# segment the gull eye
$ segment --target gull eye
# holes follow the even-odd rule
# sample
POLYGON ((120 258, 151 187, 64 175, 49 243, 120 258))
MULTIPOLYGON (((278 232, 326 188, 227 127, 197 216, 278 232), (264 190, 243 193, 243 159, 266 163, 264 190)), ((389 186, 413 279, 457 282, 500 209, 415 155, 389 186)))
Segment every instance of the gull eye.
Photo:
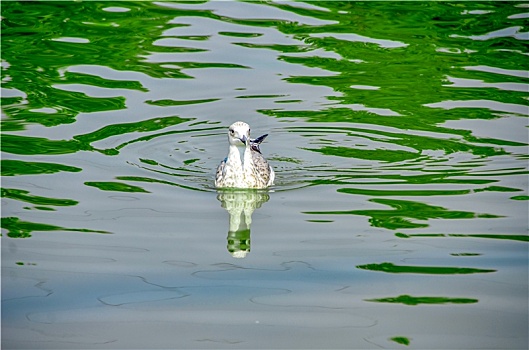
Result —
POLYGON ((233 129, 229 129, 229 132, 232 136, 234 134, 234 130, 233 129))

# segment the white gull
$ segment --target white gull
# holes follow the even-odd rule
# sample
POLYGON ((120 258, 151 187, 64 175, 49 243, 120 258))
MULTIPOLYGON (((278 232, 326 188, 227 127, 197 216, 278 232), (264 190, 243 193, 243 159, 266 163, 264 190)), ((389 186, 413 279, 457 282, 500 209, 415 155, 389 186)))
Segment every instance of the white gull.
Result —
POLYGON ((248 124, 243 122, 238 121, 231 125, 228 132, 229 148, 228 156, 221 162, 217 169, 215 182, 215 186, 219 188, 248 188, 259 189, 266 188, 272 185, 275 177, 274 171, 260 152, 259 145, 267 135, 264 135, 254 140, 250 139, 250 128, 248 124))

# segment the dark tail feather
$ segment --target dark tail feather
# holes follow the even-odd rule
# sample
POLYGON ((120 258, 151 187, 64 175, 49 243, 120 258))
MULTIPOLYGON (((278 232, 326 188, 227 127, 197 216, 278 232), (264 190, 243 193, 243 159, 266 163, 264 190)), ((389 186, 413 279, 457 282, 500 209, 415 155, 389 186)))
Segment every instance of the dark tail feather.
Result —
POLYGON ((261 153, 259 146, 264 140, 268 135, 269 134, 265 134, 253 140, 251 138, 250 142, 252 150, 256 151, 260 153, 261 153))
POLYGON ((262 141, 269 135, 267 134, 265 134, 255 139, 251 140, 251 143, 259 144, 263 142, 262 141))

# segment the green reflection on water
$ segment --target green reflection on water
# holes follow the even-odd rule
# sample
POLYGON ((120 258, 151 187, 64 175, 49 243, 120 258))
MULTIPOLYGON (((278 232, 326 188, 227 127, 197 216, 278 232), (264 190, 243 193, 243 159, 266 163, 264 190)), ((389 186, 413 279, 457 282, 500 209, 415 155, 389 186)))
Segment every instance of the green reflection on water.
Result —
POLYGON ((107 191, 130 192, 150 193, 150 192, 138 186, 131 185, 117 182, 85 182, 84 184, 88 186, 99 188, 100 190, 107 191))
POLYGON ((174 14, 170 11, 147 2, 126 3, 115 3, 136 10, 125 13, 115 13, 102 10, 112 2, 34 2, 11 1, 2 3, 2 58, 11 64, 9 71, 10 80, 3 82, 4 88, 22 91, 26 94, 25 98, 10 99, 7 106, 3 100, 3 111, 11 118, 2 121, 2 126, 12 130, 24 128, 20 122, 38 123, 47 126, 52 126, 74 122, 78 112, 92 112, 121 109, 125 108, 125 99, 121 97, 95 98, 80 92, 65 91, 59 86, 66 84, 79 84, 109 88, 145 91, 144 87, 138 81, 117 81, 89 75, 69 72, 59 73, 63 68, 73 65, 86 65, 103 66, 118 70, 127 70, 144 73, 156 77, 185 77, 176 69, 163 68, 161 64, 146 62, 143 57, 157 49, 152 41, 145 41, 145 37, 159 38, 174 14), (44 113, 32 111, 44 107, 56 109, 57 113, 44 113), (83 38, 83 43, 62 40, 58 37, 83 38), (148 13, 149 21, 138 20, 148 13))
POLYGON ((45 154, 49 155, 75 153, 82 149, 81 143, 75 140, 49 140, 45 138, 24 136, 17 135, 3 134, 1 145, 2 151, 14 154, 28 155, 33 154, 45 154))
POLYGON ((14 217, 2 217, 1 220, 1 227, 7 230, 7 236, 13 238, 27 238, 31 237, 31 232, 36 231, 69 231, 80 232, 95 233, 110 234, 110 232, 104 231, 85 229, 67 228, 59 226, 48 224, 31 222, 23 221, 18 218, 14 217))
POLYGON ((152 100, 144 101, 148 104, 158 106, 176 106, 194 104, 198 104, 212 102, 220 100, 218 99, 211 99, 193 100, 189 100, 179 101, 170 99, 167 99, 163 100, 158 100, 154 101, 152 100))
POLYGON ((516 200, 529 200, 529 196, 526 196, 523 195, 519 196, 514 196, 509 199, 516 200))
MULTIPOLYGON (((459 88, 439 89, 432 81, 444 82, 447 75, 460 74, 467 78, 479 76, 474 72, 463 69, 466 65, 481 64, 513 69, 528 66, 527 61, 523 62, 521 56, 511 52, 525 52, 525 43, 513 37, 504 37, 488 40, 473 40, 453 37, 453 33, 465 33, 466 37, 483 35, 485 28, 496 28, 499 22, 504 28, 523 25, 523 20, 508 17, 521 11, 508 3, 492 2, 476 4, 471 8, 484 7, 491 11, 485 16, 467 16, 462 20, 461 12, 466 8, 456 3, 440 2, 421 2, 417 7, 401 2, 327 2, 317 4, 331 11, 313 11, 274 4, 286 10, 333 22, 323 26, 293 25, 280 25, 279 29, 285 33, 294 34, 306 43, 322 49, 331 49, 345 59, 316 57, 281 56, 285 60, 340 73, 334 76, 314 77, 292 77, 297 82, 330 86, 343 94, 338 99, 344 103, 356 103, 361 100, 364 105, 391 109, 406 116, 388 120, 388 123, 405 123, 414 128, 429 128, 443 118, 437 112, 424 107, 434 95, 440 100, 456 100, 469 93, 484 99, 510 101, 520 104, 526 104, 523 93, 514 93, 492 89, 469 90, 459 88), (376 92, 351 89, 350 85, 355 82, 380 87, 376 92), (397 18, 405 19, 405 23, 393 16, 395 12, 399 14, 397 18), (352 31, 351 23, 356 23, 352 31), (503 52, 502 47, 510 48, 503 52)), ((504 77, 491 74, 481 74, 488 81, 505 81, 504 77)))
POLYGON ((144 92, 149 91, 141 83, 137 81, 115 80, 111 80, 107 78, 81 73, 65 72, 63 79, 65 84, 81 84, 95 86, 103 88, 114 89, 123 89, 134 90, 144 92))
POLYGON ((258 33, 237 32, 234 32, 222 31, 218 33, 221 35, 229 36, 238 37, 250 38, 262 36, 262 34, 258 33))
MULTIPOLYGON (((88 149, 92 147, 91 143, 105 139, 114 136, 138 132, 149 132, 162 129, 189 121, 194 119, 188 118, 182 118, 175 116, 171 116, 169 117, 163 117, 150 119, 137 122, 115 124, 107 125, 93 132, 86 134, 74 136, 74 139, 78 141, 83 149, 88 149)), ((131 142, 128 142, 110 150, 105 150, 107 155, 114 155, 118 154, 118 149, 131 142)))
POLYGON ((18 189, 1 188, 1 196, 7 198, 18 200, 38 205, 64 206, 72 206, 77 204, 80 202, 70 199, 60 199, 43 197, 39 196, 31 195, 29 191, 18 189))
POLYGON ((337 147, 326 146, 319 149, 309 148, 304 148, 304 149, 321 153, 325 155, 330 155, 349 158, 366 159, 391 162, 399 162, 410 159, 416 158, 418 154, 410 152, 395 150, 367 150, 335 146, 337 147))
POLYGON ((393 230, 398 229, 424 228, 429 224, 417 223, 410 220, 413 219, 424 221, 431 219, 464 219, 487 218, 496 218, 501 216, 486 214, 479 214, 471 212, 450 210, 439 206, 432 206, 424 203, 402 200, 379 198, 369 200, 372 202, 390 206, 393 210, 382 210, 378 209, 362 210, 336 211, 318 211, 304 212, 305 214, 326 215, 359 215, 372 217, 368 221, 375 227, 381 227, 393 230))
MULTIPOLYGON (((115 178, 119 180, 130 181, 134 181, 150 183, 154 183, 167 185, 179 187, 187 189, 192 190, 207 192, 209 192, 208 191, 202 188, 194 187, 181 184, 173 182, 146 177, 130 176, 119 176, 115 178)), ((155 172, 164 173, 164 172, 152 170, 155 172)))
MULTIPOLYGON (((423 174, 388 174, 380 173, 376 175, 376 178, 384 181, 377 181, 377 185, 392 185, 415 184, 456 184, 479 185, 493 183, 497 180, 487 179, 465 178, 457 178, 463 176, 467 177, 473 175, 463 171, 453 170, 447 170, 438 173, 431 171, 423 170, 423 174)), ((337 178, 311 180, 311 183, 316 185, 323 184, 334 184, 338 185, 353 184, 360 184, 365 185, 364 179, 372 179, 375 175, 358 173, 350 170, 345 177, 343 169, 329 169, 326 173, 336 174, 337 178)), ((476 189, 475 192, 484 191, 489 191, 489 188, 483 189, 476 189)), ((388 170, 399 170, 399 166, 394 168, 388 168, 388 170)), ((347 189, 344 193, 349 193, 347 189)), ((370 195, 376 195, 374 192, 370 195)), ((490 191, 495 191, 491 188, 490 191)), ((338 191, 342 191, 340 188, 338 191)), ((356 194, 352 192, 350 194, 356 194)))
POLYGON ((477 189, 473 191, 476 192, 481 192, 485 191, 496 192, 516 192, 523 191, 522 189, 514 188, 499 186, 491 186, 481 189, 477 189))
MULTIPOLYGON (((384 141, 390 138, 392 144, 403 146, 415 151, 408 151, 385 149, 368 150, 364 149, 358 149, 340 146, 326 146, 319 149, 315 148, 305 148, 305 149, 329 155, 352 158, 367 159, 390 162, 397 162, 421 157, 422 150, 441 150, 449 154, 459 152, 468 152, 480 156, 490 156, 507 154, 503 149, 482 144, 490 143, 503 146, 522 146, 526 144, 496 139, 480 139, 473 136, 469 131, 443 128, 434 125, 422 128, 436 133, 457 135, 457 139, 453 138, 449 139, 431 136, 415 135, 410 133, 390 132, 348 127, 319 127, 287 128, 292 131, 297 132, 301 131, 322 133, 324 131, 329 134, 338 133, 345 134, 352 137, 361 137, 373 141, 384 141)), ((343 108, 338 107, 321 111, 270 111, 262 110, 262 114, 293 118, 308 118, 310 122, 326 123, 339 122, 362 123, 389 126, 397 128, 421 130, 414 125, 407 125, 402 116, 397 117, 379 116, 375 114, 363 111, 354 111, 343 108)))
POLYGON ((392 303, 409 305, 430 304, 469 304, 476 303, 479 301, 477 299, 463 298, 436 297, 430 297, 424 296, 420 297, 416 297, 408 295, 401 295, 397 297, 382 298, 378 299, 366 299, 366 301, 384 303, 392 303))
MULTIPOLYGON (((115 124, 107 125, 93 132, 81 135, 74 136, 72 140, 51 140, 41 137, 34 137, 6 134, 2 134, 2 151, 10 153, 27 155, 34 154, 61 154, 74 153, 84 150, 90 151, 95 149, 90 145, 94 142, 103 140, 110 137, 138 132, 150 132, 166 128, 193 120, 192 118, 181 118, 174 115, 169 117, 162 117, 144 120, 138 122, 115 124)), ((121 145, 113 149, 98 150, 108 155, 114 155, 118 154, 118 150, 125 145, 121 145)))
POLYGON ((464 257, 479 256, 483 254, 475 253, 452 253, 449 255, 454 256, 462 256, 464 257))
POLYGON ((80 112, 90 113, 91 112, 125 109, 125 98, 121 97, 109 98, 99 98, 91 97, 83 93, 59 90, 55 88, 47 87, 41 87, 41 93, 47 98, 39 101, 38 105, 32 107, 36 110, 30 110, 30 106, 23 104, 14 104, 3 106, 3 110, 11 119, 2 123, 3 126, 10 127, 10 121, 21 121, 29 123, 37 123, 48 127, 55 126, 62 124, 69 124, 75 122, 76 115, 80 112), (57 112, 51 113, 47 113, 39 112, 38 109, 43 107, 52 108, 57 112), (48 101, 54 101, 52 105, 48 101))
POLYGON ((76 167, 53 163, 35 162, 28 162, 16 160, 1 160, 1 175, 4 176, 29 175, 50 174, 59 172, 63 171, 68 172, 79 172, 83 170, 76 167))
POLYGON ((412 234, 396 233, 395 236, 401 238, 410 238, 415 237, 419 238, 442 237, 450 237, 473 238, 498 239, 501 240, 512 240, 516 241, 529 242, 529 236, 525 235, 498 234, 445 234, 441 233, 419 234, 412 234))
POLYGON ((368 189, 348 188, 337 189, 338 192, 343 193, 362 195, 375 196, 427 196, 450 195, 460 195, 467 194, 471 192, 470 190, 372 190, 368 189))
POLYGON ((495 272, 497 270, 489 269, 466 268, 458 267, 449 267, 427 266, 415 266, 395 265, 392 263, 384 262, 386 263, 359 265, 355 267, 365 270, 376 271, 391 273, 403 273, 424 274, 445 275, 464 274, 487 273, 495 272))
MULTIPOLYGON (((82 151, 94 151, 113 156, 132 143, 179 135, 192 130, 186 125, 171 127, 190 120, 166 115, 172 112, 195 116, 199 123, 224 117, 206 115, 219 104, 238 112, 241 105, 261 110, 271 124, 299 126, 282 129, 304 138, 299 144, 311 152, 285 152, 286 156, 270 158, 290 163, 306 184, 318 186, 320 195, 338 183, 339 193, 377 197, 412 196, 429 203, 380 198, 372 199, 365 210, 314 212, 323 215, 348 214, 369 217, 372 226, 395 229, 427 227, 431 219, 467 219, 490 218, 499 216, 452 210, 431 204, 449 202, 445 196, 461 196, 483 191, 500 192, 521 191, 497 186, 476 189, 477 185, 499 182, 501 177, 525 173, 513 163, 514 147, 524 147, 525 143, 501 139, 500 133, 482 137, 479 121, 504 118, 503 111, 485 107, 445 109, 429 106, 442 101, 487 101, 527 107, 527 93, 519 90, 527 81, 527 40, 511 35, 484 40, 471 38, 501 28, 520 28, 517 32, 527 32, 527 20, 510 17, 528 10, 507 2, 321 2, 315 3, 259 2, 264 10, 282 10, 280 19, 246 19, 229 10, 178 9, 179 2, 2 2, 2 53, 3 87, 18 97, 2 97, 2 131, 11 133, 2 138, 3 152, 33 157, 18 158, 37 162, 3 160, 1 173, 7 176, 81 172, 80 168, 40 161, 49 155, 60 163, 69 158, 52 156, 79 153, 78 165, 86 170, 81 174, 64 174, 79 180, 68 189, 50 175, 42 176, 34 185, 50 184, 57 197, 66 197, 82 183, 106 191, 147 193, 144 188, 120 182, 140 182, 150 189, 160 184, 191 190, 205 190, 192 181, 207 183, 210 169, 199 168, 209 160, 210 138, 203 138, 205 153, 193 153, 191 141, 177 152, 188 152, 181 168, 167 166, 151 148, 133 147, 113 161, 130 164, 132 176, 118 176, 108 182, 95 181, 93 170, 109 159, 82 151), (246 94, 232 97, 233 92, 218 88, 213 72, 227 74, 228 69, 238 69, 231 74, 260 73, 263 81, 244 81, 237 87, 246 94), (147 90, 147 82, 175 86, 174 100, 147 90), (80 112, 85 112, 79 123, 52 130, 50 135, 77 134, 70 140, 47 140, 47 128, 75 122, 80 112), (247 66, 229 54, 230 47, 260 57, 247 66), (178 95, 187 84, 205 88, 192 100, 178 95), (470 68, 479 66, 515 72, 509 75, 470 68), (490 11, 486 16, 464 15, 470 8, 490 11), (105 7, 114 5, 131 10, 123 13, 104 11, 105 7), (311 171, 303 166, 318 162, 332 165, 311 171), (333 134, 333 141, 316 139, 313 132, 333 134), (458 86, 453 78, 473 82, 474 87, 458 86), (482 162, 458 163, 460 157, 479 158, 482 162), (129 156, 143 157, 136 162, 152 167, 137 167, 129 156), (304 17, 299 21, 289 19, 289 12, 304 17), (179 27, 191 35, 173 35, 179 27), (356 170, 355 159, 368 166, 356 170), (110 149, 96 150, 96 141, 102 144, 110 149), (282 86, 263 84, 281 79, 282 86), (355 136, 368 146, 357 147, 355 136), (97 98, 89 92, 114 96, 97 98), (224 62, 196 62, 192 60, 220 60, 224 62), (123 89, 131 98, 126 106, 123 89), (119 109, 120 113, 94 113, 119 109), (65 37, 84 39, 75 43, 65 37), (28 128, 22 136, 13 133, 28 128), (434 157, 428 156, 430 150, 438 151, 434 157), (364 128, 343 127, 363 124, 364 128), (281 76, 270 76, 281 69, 281 76), (475 128, 464 123, 477 122, 475 128), (310 7, 325 7, 328 12, 310 7), (144 175, 147 168, 153 178, 144 175)), ((231 253, 250 249, 249 221, 237 211, 252 200, 232 200, 229 195, 218 198, 229 213, 228 249, 231 253)), ((22 221, 24 215, 55 217, 61 225, 61 212, 18 213, 13 208, 1 222, 10 237, 28 237, 32 231, 64 231, 101 232, 22 221)), ((36 196, 25 189, 27 177, 17 177, 1 196, 29 203, 38 211, 79 204, 75 200, 36 196)), ((457 274, 495 271, 453 267, 401 266, 385 263, 362 265, 357 268, 392 273, 457 274)), ((375 301, 409 305, 471 302, 475 299, 400 295, 375 301)), ((440 234, 436 237, 461 237, 529 241, 525 235, 440 234)), ((81 192, 74 197, 84 205, 76 210, 83 212, 101 201, 85 200, 81 192)), ((332 220, 316 215, 312 221, 333 232, 332 220)), ((470 334, 478 346, 488 341, 485 332, 470 334)), ((389 340, 407 347, 410 337, 396 336, 389 340)), ((329 204, 339 197, 347 201, 355 198, 328 193, 329 204)), ((278 184, 290 175, 278 167, 278 184)), ((297 214, 293 206, 280 214, 286 217, 297 214)), ((498 252, 513 244, 496 242, 498 252)), ((398 283, 414 286, 404 275, 398 283)), ((529 197, 521 194, 510 199, 526 201, 529 197)), ((109 195, 93 189, 89 193, 104 197, 109 195)), ((485 257, 465 259, 476 263, 485 261, 485 257)), ((201 136, 219 135, 211 128, 201 136)), ((295 199, 304 198, 301 191, 290 195, 295 199)), ((432 236, 396 234, 403 238, 432 236)), ((486 208, 498 211, 501 201, 486 208)), ((71 208, 56 208, 74 215, 71 208)), ((501 290, 492 289, 488 292, 499 295, 501 290)), ((508 201, 510 206, 525 204, 508 201)), ((502 273, 513 271, 502 266, 502 273)), ((328 241, 340 245, 340 239, 328 241)), ((342 221, 355 220, 341 216, 342 221)), ((112 179, 116 174, 100 178, 112 179)), ((281 146, 298 147, 292 143, 281 146)))
POLYGON ((56 209, 48 207, 40 206, 35 206, 32 208, 28 207, 24 207, 24 209, 29 210, 34 209, 38 210, 51 211, 56 211, 56 209))
POLYGON ((338 192, 343 193, 359 195, 376 196, 444 196, 463 195, 475 192, 513 192, 524 191, 521 189, 496 186, 490 186, 485 188, 470 190, 465 189, 461 190, 427 190, 429 189, 421 190, 386 190, 388 189, 380 190, 353 188, 342 188, 337 190, 338 192))
POLYGON ((395 342, 399 344, 408 346, 411 342, 409 338, 400 336, 396 337, 394 337, 390 338, 390 340, 395 342))

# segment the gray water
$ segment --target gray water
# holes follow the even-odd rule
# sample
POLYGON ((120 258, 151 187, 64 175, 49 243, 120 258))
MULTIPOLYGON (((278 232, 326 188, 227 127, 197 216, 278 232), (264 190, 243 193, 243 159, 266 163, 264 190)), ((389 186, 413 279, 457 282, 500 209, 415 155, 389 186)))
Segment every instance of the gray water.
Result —
POLYGON ((2 3, 2 349, 342 348, 347 349, 407 348, 424 349, 526 349, 528 344, 528 197, 527 158, 528 123, 527 4, 474 2, 438 3, 377 2, 157 3, 135 2, 31 3, 8 2, 2 3), (253 137, 269 133, 261 149, 276 172, 276 184, 268 191, 217 191, 213 185, 215 168, 227 153, 227 127, 239 119, 251 124, 253 137))

